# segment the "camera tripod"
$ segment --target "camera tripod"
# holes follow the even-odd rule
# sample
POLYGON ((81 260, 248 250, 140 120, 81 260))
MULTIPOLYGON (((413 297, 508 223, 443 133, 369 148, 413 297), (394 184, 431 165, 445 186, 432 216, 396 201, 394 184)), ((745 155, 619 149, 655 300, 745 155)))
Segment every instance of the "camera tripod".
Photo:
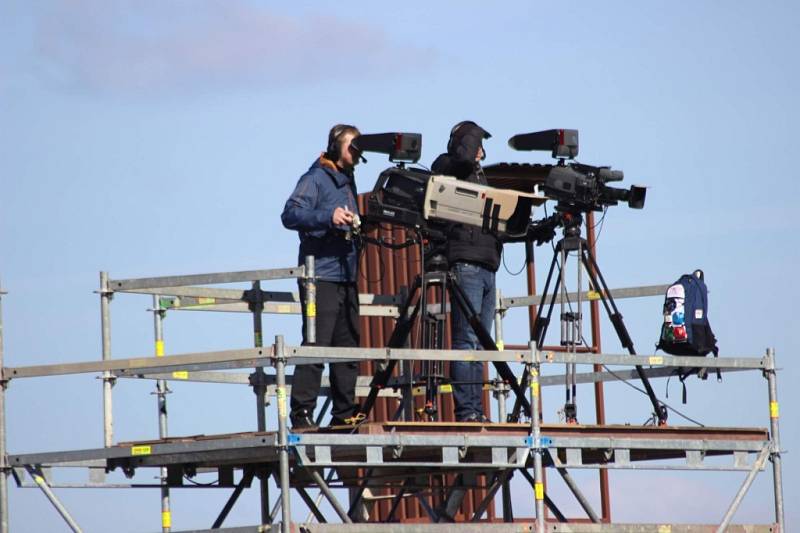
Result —
MULTIPOLYGON (((423 240, 418 238, 421 248, 423 272, 416 277, 403 303, 400 307, 398 320, 388 342, 388 348, 401 348, 405 346, 415 321, 422 309, 423 317, 421 334, 423 348, 442 349, 444 345, 444 338, 446 314, 445 305, 445 295, 449 295, 451 304, 458 306, 467 318, 483 349, 489 351, 496 351, 497 347, 493 338, 481 323, 480 319, 454 275, 449 271, 443 257, 434 254, 430 260, 431 272, 425 272, 425 258, 423 240), (435 286, 440 306, 439 313, 430 313, 427 303, 427 286, 435 286)), ((424 360, 422 364, 421 378, 425 380, 426 396, 423 411, 432 420, 436 420, 438 413, 437 387, 445 381, 441 361, 424 360)), ((368 417, 381 389, 386 388, 397 365, 397 360, 393 359, 373 377, 370 392, 354 418, 362 420, 368 417)), ((509 384, 516 396, 516 402, 526 413, 530 413, 530 404, 525 396, 524 389, 518 382, 516 377, 505 361, 492 361, 501 379, 509 384)), ((396 420, 402 412, 402 406, 395 416, 396 420)))
MULTIPOLYGON (((563 236, 556 245, 537 312, 533 337, 537 347, 543 346, 557 296, 560 294, 561 314, 561 345, 574 354, 578 345, 583 344, 581 306, 581 264, 588 275, 592 289, 597 292, 622 345, 632 355, 636 355, 634 346, 625 324, 596 261, 585 239, 581 237, 581 229, 583 218, 579 211, 563 208, 561 218, 563 236), (578 274, 578 298, 576 310, 565 311, 565 307, 570 305, 566 295, 565 278, 566 261, 571 251, 576 251, 579 257, 578 274), (557 265, 559 265, 559 274, 554 284, 552 294, 548 295, 549 288, 557 265), (549 295, 549 304, 545 304, 549 295)), ((565 374, 566 396, 564 411, 566 421, 574 423, 577 419, 575 369, 575 363, 570 363, 565 374)), ((658 400, 642 367, 637 365, 636 369, 654 409, 659 425, 666 425, 667 415, 666 406, 658 400)), ((521 405, 518 398, 511 413, 508 418, 511 423, 519 420, 521 405)), ((531 379, 527 367, 521 377, 521 387, 527 387, 531 379)))

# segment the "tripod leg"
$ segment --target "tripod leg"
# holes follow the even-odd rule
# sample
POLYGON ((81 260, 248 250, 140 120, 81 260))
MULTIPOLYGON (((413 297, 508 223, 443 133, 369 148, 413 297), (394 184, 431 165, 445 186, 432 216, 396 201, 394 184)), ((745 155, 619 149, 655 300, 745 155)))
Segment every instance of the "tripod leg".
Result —
POLYGON ((549 288, 555 268, 558 262, 558 250, 554 254, 549 269, 537 313, 533 338, 539 348, 543 345, 546 334, 552 314, 555 302, 555 298, 561 283, 561 276, 556 277, 556 281, 547 311, 546 317, 543 317, 543 310, 544 310, 549 288))
MULTIPOLYGON (((556 295, 559 291, 561 280, 561 275, 557 276, 549 304, 546 306, 548 292, 555 268, 558 263, 558 252, 561 246, 560 242, 552 259, 538 308, 532 340, 536 342, 537 347, 543 346, 547 331, 554 307, 556 295), (545 307, 547 307, 546 318, 543 314, 545 307)), ((518 422, 520 417, 520 411, 522 404, 517 394, 512 411, 508 416, 508 422, 518 422)), ((527 366, 523 372, 520 382, 523 391, 528 387, 530 378, 527 366)))
MULTIPOLYGON (((414 322, 420 310, 420 301, 418 300, 410 316, 408 314, 408 310, 416 294, 419 290, 422 282, 418 275, 406 299, 400 309, 400 315, 388 343, 389 348, 400 348, 404 346, 413 327, 414 322)), ((369 394, 354 416, 355 420, 362 420, 368 417, 381 389, 386 386, 397 364, 397 360, 391 360, 384 369, 377 371, 370 385, 371 389, 369 394)))
MULTIPOLYGON (((468 318, 469 323, 476 335, 483 349, 489 351, 497 351, 497 346, 494 340, 481 323, 477 314, 462 289, 458 284, 455 279, 451 278, 448 285, 451 297, 451 303, 458 305, 461 310, 468 318)), ((525 395, 524 389, 519 384, 516 377, 506 362, 502 361, 494 361, 493 364, 503 381, 507 382, 516 395, 516 401, 520 402, 526 413, 530 415, 531 409, 530 404, 525 395)))
MULTIPOLYGON (((603 276, 590 250, 585 246, 582 250, 582 261, 593 285, 599 292, 600 298, 613 325, 621 343, 631 355, 636 355, 632 340, 612 296, 603 276)), ((659 401, 643 369, 639 364, 635 368, 644 386, 660 425, 666 424, 667 418, 667 407, 659 401)))

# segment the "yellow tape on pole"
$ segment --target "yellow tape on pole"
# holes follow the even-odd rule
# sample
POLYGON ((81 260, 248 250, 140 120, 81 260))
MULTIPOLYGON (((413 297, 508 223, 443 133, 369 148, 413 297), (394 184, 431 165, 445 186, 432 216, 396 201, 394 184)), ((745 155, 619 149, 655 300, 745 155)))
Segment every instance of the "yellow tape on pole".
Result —
POLYGON ((530 384, 531 391, 533 396, 535 397, 539 397, 540 391, 539 383, 535 382, 530 384))
POLYGON ((663 357, 659 356, 651 356, 648 361, 650 365, 659 365, 663 364, 663 357))
POLYGON ((157 357, 161 357, 164 356, 164 341, 162 340, 157 340, 155 343, 155 352, 157 357))
POLYGON ((174 379, 178 379, 185 380, 189 378, 189 372, 187 371, 174 371, 173 373, 172 371, 172 376, 174 379))
POLYGON ((535 499, 538 500, 543 500, 544 498, 544 488, 542 483, 538 482, 536 483, 535 484, 535 499))
POLYGON ((162 514, 162 528, 170 528, 172 527, 171 520, 171 512, 169 511, 163 511, 162 514))
POLYGON ((496 342, 497 349, 500 351, 503 351, 504 349, 504 342, 501 340, 500 340, 496 342))
POLYGON ((306 307, 306 316, 309 317, 315 317, 316 315, 316 304, 314 303, 308 303, 306 307))
POLYGON ((779 418, 779 403, 777 402, 770 402, 770 417, 773 418, 779 418))
POLYGON ((276 393, 278 405, 279 416, 283 418, 287 417, 286 391, 285 387, 281 386, 276 388, 276 393))
POLYGON ((451 384, 444 384, 439 387, 439 393, 451 393, 453 392, 453 388, 451 384))

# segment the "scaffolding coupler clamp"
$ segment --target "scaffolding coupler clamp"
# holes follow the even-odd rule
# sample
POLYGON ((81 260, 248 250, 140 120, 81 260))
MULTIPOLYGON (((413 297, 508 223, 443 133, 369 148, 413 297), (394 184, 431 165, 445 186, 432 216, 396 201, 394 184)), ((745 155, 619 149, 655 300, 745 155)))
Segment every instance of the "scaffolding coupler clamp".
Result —
POLYGON ((541 450, 552 447, 552 439, 549 437, 539 437, 539 446, 535 446, 534 438, 531 436, 525 437, 525 443, 528 448, 536 450, 541 450))

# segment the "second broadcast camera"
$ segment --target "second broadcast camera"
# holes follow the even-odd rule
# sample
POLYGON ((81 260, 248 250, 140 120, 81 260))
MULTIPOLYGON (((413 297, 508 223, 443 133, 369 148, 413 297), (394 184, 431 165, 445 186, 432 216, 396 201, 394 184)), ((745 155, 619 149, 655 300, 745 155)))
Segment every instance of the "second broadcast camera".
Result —
POLYGON ((578 130, 560 129, 543 131, 516 135, 510 138, 508 143, 511 148, 522 151, 550 151, 552 156, 558 159, 557 165, 547 165, 548 171, 542 187, 544 192, 548 197, 558 201, 558 208, 582 211, 600 211, 606 206, 616 205, 621 201, 626 202, 630 208, 643 209, 647 188, 635 185, 627 189, 612 187, 607 183, 621 181, 624 177, 623 172, 606 166, 593 166, 575 162, 567 164, 566 159, 574 159, 578 153, 578 130))

